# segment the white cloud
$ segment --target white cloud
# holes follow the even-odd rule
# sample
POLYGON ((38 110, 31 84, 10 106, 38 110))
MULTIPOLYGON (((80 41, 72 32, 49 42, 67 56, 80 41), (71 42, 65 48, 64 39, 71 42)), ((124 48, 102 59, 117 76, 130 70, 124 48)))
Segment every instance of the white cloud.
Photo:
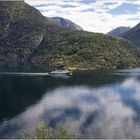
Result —
POLYGON ((128 3, 140 5, 140 1, 138 0, 97 0, 90 3, 83 2, 82 2, 79 0, 73 0, 75 1, 67 0, 53 0, 49 1, 43 0, 27 0, 25 1, 31 5, 36 6, 38 6, 36 8, 40 10, 42 13, 44 15, 48 17, 60 16, 61 17, 66 18, 71 20, 79 25, 85 30, 93 32, 100 32, 105 33, 119 26, 135 26, 138 22, 139 12, 130 14, 115 15, 115 16, 109 13, 109 11, 124 3, 128 3), (49 4, 48 6, 44 6, 41 4, 49 4), (131 21, 130 18, 133 18, 131 21), (68 5, 65 7, 63 6, 68 5), (67 6, 69 5, 70 7, 67 6))

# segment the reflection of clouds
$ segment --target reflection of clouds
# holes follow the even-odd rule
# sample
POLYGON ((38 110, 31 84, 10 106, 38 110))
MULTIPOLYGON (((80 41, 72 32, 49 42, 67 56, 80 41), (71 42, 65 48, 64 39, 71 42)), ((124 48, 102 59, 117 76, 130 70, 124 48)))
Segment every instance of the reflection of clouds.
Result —
MULTIPOLYGON (((95 137, 102 138, 121 138, 126 137, 124 133, 125 133, 126 124, 129 125, 132 119, 134 114, 133 110, 132 110, 126 106, 124 106, 119 97, 120 96, 115 96, 117 95, 112 92, 111 94, 113 97, 113 94, 115 99, 117 99, 112 101, 108 98, 110 98, 110 94, 107 94, 110 92, 106 92, 106 96, 104 96, 104 100, 100 102, 99 103, 100 109, 100 113, 98 119, 96 121, 95 125, 91 126, 92 127, 88 129, 90 133, 88 134, 92 134, 92 130, 98 130, 98 132, 95 136, 95 137)), ((92 138, 92 135, 91 136, 92 138)))
POLYGON ((125 88, 131 88, 135 87, 135 90, 138 86, 139 88, 140 83, 135 81, 137 80, 134 78, 130 78, 128 79, 127 80, 123 82, 121 86, 123 86, 125 88))
POLYGON ((33 128, 36 123, 43 120, 48 122, 50 125, 55 126, 63 122, 67 124, 83 138, 125 138, 129 138, 134 137, 132 138, 140 137, 140 122, 135 123, 135 119, 136 115, 140 115, 137 110, 140 109, 139 103, 140 101, 140 84, 138 80, 131 78, 126 80, 120 84, 116 84, 108 86, 95 89, 90 88, 86 87, 72 87, 67 88, 67 87, 63 88, 63 87, 51 91, 44 96, 41 101, 27 109, 27 110, 15 118, 0 125, 0 130, 3 134, 5 132, 1 130, 9 131, 5 128, 13 128, 18 134, 21 128, 29 129, 33 128), (132 104, 128 104, 128 100, 139 104, 136 110, 132 104))

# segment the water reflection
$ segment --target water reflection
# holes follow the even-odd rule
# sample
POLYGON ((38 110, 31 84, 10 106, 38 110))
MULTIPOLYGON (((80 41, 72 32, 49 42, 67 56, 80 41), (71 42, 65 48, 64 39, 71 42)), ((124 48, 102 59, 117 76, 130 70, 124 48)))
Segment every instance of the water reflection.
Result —
POLYGON ((99 87, 106 84, 115 83, 120 81, 125 78, 124 77, 115 75, 111 75, 111 74, 107 72, 103 72, 91 71, 86 72, 82 71, 84 72, 77 72, 73 73, 72 77, 66 78, 52 77, 45 75, 34 75, 33 73, 29 75, 29 74, 24 75, 24 73, 21 77, 21 72, 13 75, 13 73, 11 74, 6 75, 1 73, 0 76, 0 122, 11 118, 22 112, 28 107, 34 104, 39 100, 40 100, 43 95, 46 94, 47 91, 57 89, 55 88, 62 87, 84 86, 93 87, 99 87))
POLYGON ((140 76, 140 68, 132 68, 134 69, 129 69, 119 70, 116 72, 114 73, 117 75, 122 75, 127 76, 136 77, 140 76))
POLYGON ((46 93, 36 104, 29 107, 23 112, 12 119, 3 122, 0 126, 0 134, 2 138, 8 138, 15 137, 22 129, 26 129, 33 130, 35 124, 43 120, 53 127, 55 127, 63 122, 67 124, 71 128, 78 134, 79 138, 139 138, 140 136, 139 131, 140 133, 140 82, 137 78, 129 77, 122 81, 119 81, 111 84, 93 87, 85 85, 68 86, 70 81, 67 84, 62 82, 63 86, 59 83, 60 85, 53 88, 49 89, 46 93))

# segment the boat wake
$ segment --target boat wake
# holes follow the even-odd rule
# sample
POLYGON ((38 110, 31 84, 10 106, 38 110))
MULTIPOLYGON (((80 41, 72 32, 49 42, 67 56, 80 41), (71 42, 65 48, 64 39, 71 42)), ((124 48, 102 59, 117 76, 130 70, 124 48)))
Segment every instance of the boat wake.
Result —
POLYGON ((50 74, 46 73, 30 73, 16 72, 0 72, 0 75, 10 75, 23 76, 46 76, 50 74))

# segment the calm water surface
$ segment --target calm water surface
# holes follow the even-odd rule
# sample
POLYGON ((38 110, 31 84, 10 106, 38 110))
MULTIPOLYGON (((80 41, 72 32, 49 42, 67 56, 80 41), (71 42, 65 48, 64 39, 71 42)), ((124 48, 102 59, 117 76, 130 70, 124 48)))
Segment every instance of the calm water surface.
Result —
POLYGON ((71 77, 51 77, 46 74, 22 73, 0 73, 0 138, 16 138, 20 134, 22 130, 26 129, 32 132, 36 123, 44 121, 54 128, 60 124, 64 123, 73 130, 77 134, 79 138, 140 138, 140 69, 130 69, 132 70, 110 71, 88 71, 74 72, 71 77))

